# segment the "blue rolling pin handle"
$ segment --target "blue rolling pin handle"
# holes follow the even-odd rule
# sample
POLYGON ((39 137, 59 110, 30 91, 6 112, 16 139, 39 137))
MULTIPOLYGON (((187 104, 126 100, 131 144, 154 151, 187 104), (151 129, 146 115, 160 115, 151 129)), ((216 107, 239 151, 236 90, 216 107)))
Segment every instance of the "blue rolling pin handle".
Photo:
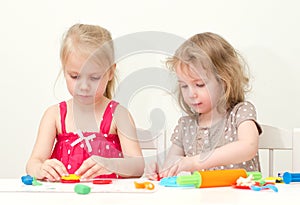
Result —
POLYGON ((292 182, 300 182, 300 173, 295 173, 285 172, 283 175, 283 180, 285 184, 290 184, 292 182))

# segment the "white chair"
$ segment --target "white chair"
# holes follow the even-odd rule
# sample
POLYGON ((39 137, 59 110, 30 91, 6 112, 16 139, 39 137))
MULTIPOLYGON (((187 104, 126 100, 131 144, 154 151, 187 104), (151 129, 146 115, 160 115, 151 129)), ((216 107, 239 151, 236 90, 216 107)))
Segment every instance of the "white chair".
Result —
POLYGON ((263 175, 273 176, 277 176, 279 172, 289 171, 291 172, 300 171, 300 129, 285 129, 263 124, 262 127, 263 132, 259 138, 259 144, 260 156, 264 155, 263 154, 262 150, 267 150, 267 164, 268 165, 264 166, 263 159, 261 156, 261 162, 263 175))
POLYGON ((162 165, 165 159, 166 155, 166 131, 164 130, 154 133, 148 130, 144 130, 138 129, 137 132, 138 137, 141 149, 142 149, 146 164, 147 163, 153 161, 155 161, 162 165))

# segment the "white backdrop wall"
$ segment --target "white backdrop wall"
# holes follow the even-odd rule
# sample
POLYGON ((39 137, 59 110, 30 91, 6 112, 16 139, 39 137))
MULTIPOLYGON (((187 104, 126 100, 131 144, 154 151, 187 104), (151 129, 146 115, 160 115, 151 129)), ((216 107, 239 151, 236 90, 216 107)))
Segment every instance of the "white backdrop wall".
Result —
MULTIPOLYGON (((300 71, 299 51, 300 47, 300 29, 299 25, 300 15, 298 11, 300 4, 297 0, 197 0, 179 0, 165 1, 157 0, 145 1, 133 0, 121 1, 113 0, 109 1, 91 0, 82 1, 66 0, 1 0, 0 5, 0 32, 1 84, 0 119, 1 132, 0 155, 1 164, 0 177, 18 177, 25 174, 25 164, 30 154, 35 140, 39 122, 44 111, 49 105, 54 104, 68 97, 62 77, 54 84, 60 69, 59 52, 61 36, 74 23, 98 24, 110 30, 114 39, 137 32, 150 31, 166 32, 185 38, 200 32, 210 31, 220 34, 244 55, 250 67, 252 76, 251 83, 253 88, 248 97, 257 107, 258 117, 259 122, 286 128, 300 127, 299 95, 300 89, 299 77, 300 71)), ((176 104, 176 99, 159 89, 149 88, 137 93, 132 97, 129 109, 134 117, 138 128, 146 128, 150 126, 149 118, 151 110, 158 107, 164 111, 167 120, 166 127, 169 138, 181 114, 176 104)), ((161 60, 165 56, 152 53, 134 55, 121 60, 118 65, 119 82, 135 70, 149 67, 163 67, 161 60)))

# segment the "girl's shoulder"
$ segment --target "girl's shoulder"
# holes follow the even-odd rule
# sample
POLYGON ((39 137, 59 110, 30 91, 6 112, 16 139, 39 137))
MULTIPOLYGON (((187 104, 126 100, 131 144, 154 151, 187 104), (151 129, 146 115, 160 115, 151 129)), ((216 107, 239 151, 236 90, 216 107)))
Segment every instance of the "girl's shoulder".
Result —
POLYGON ((63 102, 56 103, 49 106, 48 106, 44 112, 44 113, 43 117, 46 118, 50 119, 51 118, 57 120, 59 120, 61 116, 61 109, 65 109, 65 113, 67 110, 67 105, 68 101, 61 101, 63 102), (65 108, 61 108, 61 104, 64 104, 65 108))
POLYGON ((134 122, 133 119, 133 118, 130 112, 127 108, 122 105, 118 103, 117 105, 116 103, 116 107, 113 114, 113 120, 114 118, 113 122, 117 124, 122 123, 123 125, 126 121, 126 123, 134 122))
POLYGON ((228 116, 228 122, 229 124, 232 123, 236 124, 237 126, 243 122, 247 120, 252 120, 256 122, 257 118, 256 108, 255 107, 252 103, 248 101, 243 101, 245 102, 238 103, 231 111, 228 116))
POLYGON ((47 108, 46 109, 44 113, 46 115, 57 115, 59 112, 59 104, 53 104, 55 105, 51 105, 47 108))
POLYGON ((241 102, 235 105, 231 111, 231 112, 235 113, 243 111, 245 112, 248 111, 252 112, 256 112, 256 108, 254 104, 249 101, 245 101, 241 102))
POLYGON ((114 117, 118 116, 119 115, 123 116, 125 114, 129 114, 130 113, 128 109, 122 105, 116 102, 116 105, 114 117))
POLYGON ((51 124, 58 121, 60 118, 59 114, 60 110, 59 112, 59 107, 56 103, 56 105, 52 105, 46 108, 43 114, 41 121, 41 123, 46 124, 48 125, 46 126, 50 126, 50 124, 51 124))

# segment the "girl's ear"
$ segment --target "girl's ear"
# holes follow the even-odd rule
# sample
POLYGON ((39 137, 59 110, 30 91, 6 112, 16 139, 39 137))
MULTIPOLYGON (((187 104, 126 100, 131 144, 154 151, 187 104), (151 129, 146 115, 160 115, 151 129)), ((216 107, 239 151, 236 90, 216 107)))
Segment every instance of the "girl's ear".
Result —
POLYGON ((109 71, 108 76, 109 74, 108 78, 109 76, 109 81, 113 79, 115 74, 116 66, 116 64, 114 64, 110 67, 109 71))

